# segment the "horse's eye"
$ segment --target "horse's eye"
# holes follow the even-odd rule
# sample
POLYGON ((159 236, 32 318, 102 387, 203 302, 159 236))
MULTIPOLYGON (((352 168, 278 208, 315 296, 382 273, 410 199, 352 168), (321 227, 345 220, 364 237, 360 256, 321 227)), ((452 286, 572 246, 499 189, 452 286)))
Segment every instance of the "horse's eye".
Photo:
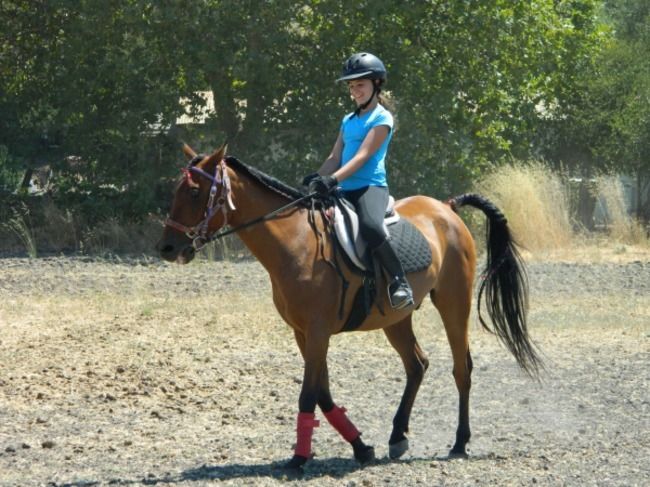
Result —
POLYGON ((200 193, 199 188, 194 187, 190 189, 190 194, 192 198, 198 198, 199 194, 200 193))

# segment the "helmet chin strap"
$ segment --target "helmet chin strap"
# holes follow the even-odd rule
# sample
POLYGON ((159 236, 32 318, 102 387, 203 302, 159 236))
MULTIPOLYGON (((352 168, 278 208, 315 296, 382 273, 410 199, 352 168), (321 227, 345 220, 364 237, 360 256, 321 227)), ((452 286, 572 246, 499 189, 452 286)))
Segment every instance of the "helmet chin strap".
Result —
POLYGON ((375 97, 375 96, 379 94, 381 90, 380 87, 380 83, 376 83, 373 79, 373 92, 370 98, 366 102, 361 105, 359 105, 355 111, 353 116, 357 116, 361 113, 360 112, 364 110, 368 107, 375 97))

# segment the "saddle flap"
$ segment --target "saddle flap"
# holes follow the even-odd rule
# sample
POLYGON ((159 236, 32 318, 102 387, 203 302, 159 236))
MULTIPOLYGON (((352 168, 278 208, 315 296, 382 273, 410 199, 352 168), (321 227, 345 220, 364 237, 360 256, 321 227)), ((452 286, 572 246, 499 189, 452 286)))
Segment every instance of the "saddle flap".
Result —
MULTIPOLYGON (((347 200, 340 198, 334 206, 334 226, 339 243, 354 265, 363 270, 368 270, 365 261, 365 257, 367 250, 367 244, 360 235, 359 220, 353 205, 347 200)), ((384 229, 387 236, 389 235, 388 226, 400 220, 400 216, 395 210, 395 201, 394 197, 390 196, 386 210, 384 222, 384 229)))

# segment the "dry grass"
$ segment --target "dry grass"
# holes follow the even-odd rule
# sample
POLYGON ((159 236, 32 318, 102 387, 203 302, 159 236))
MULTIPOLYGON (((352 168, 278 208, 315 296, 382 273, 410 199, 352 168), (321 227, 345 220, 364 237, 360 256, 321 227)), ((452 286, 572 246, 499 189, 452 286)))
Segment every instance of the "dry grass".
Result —
POLYGON ((495 202, 506 215, 517 239, 525 248, 532 252, 571 246, 573 238, 569 216, 568 194, 558 175, 552 173, 541 164, 532 163, 526 166, 505 166, 490 175, 478 184, 477 189, 495 202))
POLYGON ((602 176, 597 179, 596 185, 597 189, 597 196, 604 205, 606 209, 607 222, 606 222, 608 234, 611 240, 621 243, 646 247, 650 247, 650 242, 647 233, 639 222, 627 214, 624 203, 624 197, 623 188, 620 179, 612 176, 602 176))
POLYGON ((76 224, 73 214, 68 210, 64 210, 55 205, 51 200, 44 200, 43 213, 44 211, 44 219, 47 224, 39 228, 39 233, 38 237, 39 241, 44 248, 61 250, 64 249, 78 249, 80 240, 76 224))
POLYGON ((6 223, 2 223, 3 230, 19 240, 30 258, 36 258, 38 253, 32 225, 28 215, 22 215, 16 212, 13 217, 6 223))
POLYGON ((103 255, 108 253, 153 254, 155 243, 161 232, 162 226, 155 219, 148 219, 142 222, 124 224, 115 218, 111 218, 94 227, 83 232, 79 245, 84 252, 95 255, 103 255))
POLYGON ((650 240, 642 225, 625 211, 622 186, 616 177, 603 177, 598 179, 595 197, 604 202, 609 217, 605 234, 590 234, 574 230, 569 209, 570 194, 566 179, 539 162, 525 165, 508 165, 500 168, 478 183, 477 190, 495 202, 505 214, 517 240, 523 247, 528 258, 534 260, 560 260, 589 262, 646 260, 650 254, 650 240))
POLYGON ((576 237, 572 246, 546 249, 532 252, 526 250, 521 253, 527 262, 561 262, 587 264, 610 263, 620 264, 634 262, 650 262, 650 248, 647 244, 639 245, 632 245, 613 242, 605 237, 593 238, 584 237, 580 240, 576 237))

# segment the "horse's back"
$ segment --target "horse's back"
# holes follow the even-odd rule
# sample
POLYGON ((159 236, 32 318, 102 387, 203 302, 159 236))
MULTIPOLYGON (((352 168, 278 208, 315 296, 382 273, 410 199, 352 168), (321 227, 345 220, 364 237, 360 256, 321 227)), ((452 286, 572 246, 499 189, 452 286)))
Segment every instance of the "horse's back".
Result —
POLYGON ((417 195, 397 200, 395 207, 399 214, 411 222, 431 241, 438 242, 444 246, 457 243, 462 244, 467 239, 473 240, 464 222, 454 210, 446 203, 431 197, 421 195, 417 195))
POLYGON ((458 214, 447 203, 427 196, 417 195, 398 200, 395 207, 399 214, 411 222, 420 230, 430 243, 433 259, 431 271, 437 276, 443 269, 451 264, 455 268, 458 264, 475 268, 476 256, 474 241, 467 227, 458 214))
POLYGON ((416 195, 396 200, 395 207, 402 216, 412 221, 421 220, 453 220, 462 224, 462 221, 447 203, 441 201, 431 197, 422 195, 416 195))

